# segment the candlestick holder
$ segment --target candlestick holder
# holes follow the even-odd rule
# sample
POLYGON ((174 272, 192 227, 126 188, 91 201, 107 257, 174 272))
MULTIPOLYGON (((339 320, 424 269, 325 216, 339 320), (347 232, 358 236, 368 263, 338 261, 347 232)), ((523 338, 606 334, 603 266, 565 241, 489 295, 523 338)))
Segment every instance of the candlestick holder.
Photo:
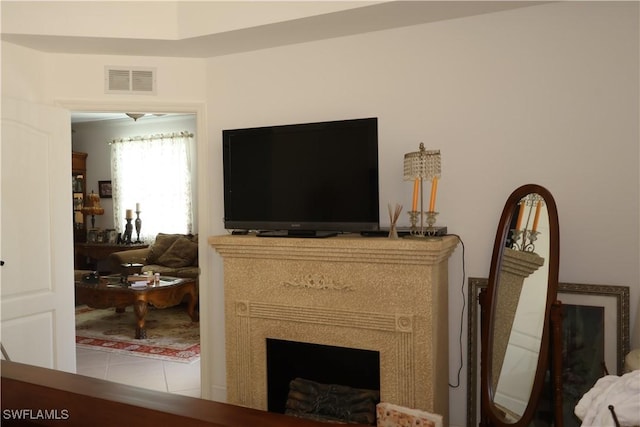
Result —
POLYGON ((142 241, 140 239, 141 224, 142 222, 140 218, 140 215, 141 211, 136 211, 135 227, 137 238, 136 236, 136 241, 133 243, 142 243, 142 241))
POLYGON ((447 227, 435 226, 436 218, 438 212, 431 211, 423 212, 413 210, 415 211, 408 211, 410 223, 409 235, 405 236, 406 237, 422 238, 427 237, 433 237, 445 235, 447 232, 447 227), (426 225, 425 227, 424 220, 426 216, 426 225))
POLYGON ((418 224, 418 216, 422 217, 421 213, 419 211, 413 210, 412 211, 408 211, 410 223, 410 236, 419 237, 423 236, 424 234, 422 232, 422 227, 418 227, 417 222, 418 224))
POLYGON ((540 232, 535 231, 531 230, 521 230, 511 229, 512 240, 511 249, 528 252, 535 252, 535 243, 540 232))
POLYGON ((523 233, 523 231, 518 229, 511 229, 511 248, 514 249, 519 250, 520 246, 518 243, 523 233))
POLYGON ((436 217, 438 214, 438 212, 431 211, 427 211, 429 212, 426 212, 427 218, 427 228, 429 229, 433 229, 436 221, 436 217))
POLYGON ((132 218, 125 218, 126 222, 124 234, 123 239, 125 244, 132 244, 132 237, 133 225, 131 224, 132 218))

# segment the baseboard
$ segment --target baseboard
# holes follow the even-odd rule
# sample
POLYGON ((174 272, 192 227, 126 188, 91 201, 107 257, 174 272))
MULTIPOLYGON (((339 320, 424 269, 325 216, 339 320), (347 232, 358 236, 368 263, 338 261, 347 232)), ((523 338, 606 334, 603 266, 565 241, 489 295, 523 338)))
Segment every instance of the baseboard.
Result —
POLYGON ((227 391, 226 387, 212 385, 210 388, 210 392, 211 400, 219 402, 223 402, 226 403, 227 401, 227 391))

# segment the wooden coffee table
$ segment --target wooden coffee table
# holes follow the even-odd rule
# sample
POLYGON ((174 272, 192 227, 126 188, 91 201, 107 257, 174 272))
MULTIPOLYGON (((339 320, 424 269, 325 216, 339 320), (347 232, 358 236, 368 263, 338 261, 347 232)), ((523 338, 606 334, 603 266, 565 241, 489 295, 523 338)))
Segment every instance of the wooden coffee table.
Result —
POLYGON ((199 315, 195 309, 197 298, 197 289, 195 279, 185 279, 169 277, 161 277, 159 285, 149 285, 143 288, 134 288, 128 285, 119 283, 119 277, 100 278, 100 282, 96 284, 81 282, 75 282, 75 289, 77 301, 90 307, 100 309, 115 308, 119 312, 124 312, 126 307, 133 306, 137 321, 135 339, 146 339, 145 320, 149 304, 160 309, 171 307, 180 304, 186 295, 188 298, 187 312, 193 322, 199 321, 199 315))

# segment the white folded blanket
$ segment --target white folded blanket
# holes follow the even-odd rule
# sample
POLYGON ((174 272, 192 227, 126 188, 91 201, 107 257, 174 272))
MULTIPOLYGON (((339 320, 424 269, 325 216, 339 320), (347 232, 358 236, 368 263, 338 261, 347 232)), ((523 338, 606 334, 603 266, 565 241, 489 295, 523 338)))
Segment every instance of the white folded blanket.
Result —
POLYGON ((581 399, 576 406, 574 412, 582 421, 582 427, 602 427, 615 426, 614 420, 608 405, 613 405, 616 415, 621 426, 640 426, 640 370, 636 370, 620 376, 609 375, 601 378, 595 384, 581 399))

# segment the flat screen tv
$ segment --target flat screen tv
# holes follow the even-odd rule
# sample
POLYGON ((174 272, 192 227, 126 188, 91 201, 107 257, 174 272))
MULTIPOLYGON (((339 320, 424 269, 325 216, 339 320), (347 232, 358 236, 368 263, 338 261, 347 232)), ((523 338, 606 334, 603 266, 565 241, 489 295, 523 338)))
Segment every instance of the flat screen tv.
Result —
POLYGON ((255 231, 262 236, 322 237, 339 233, 377 230, 379 225, 378 164, 378 143, 377 118, 345 120, 227 130, 223 130, 224 216, 225 228, 230 230, 255 231))

